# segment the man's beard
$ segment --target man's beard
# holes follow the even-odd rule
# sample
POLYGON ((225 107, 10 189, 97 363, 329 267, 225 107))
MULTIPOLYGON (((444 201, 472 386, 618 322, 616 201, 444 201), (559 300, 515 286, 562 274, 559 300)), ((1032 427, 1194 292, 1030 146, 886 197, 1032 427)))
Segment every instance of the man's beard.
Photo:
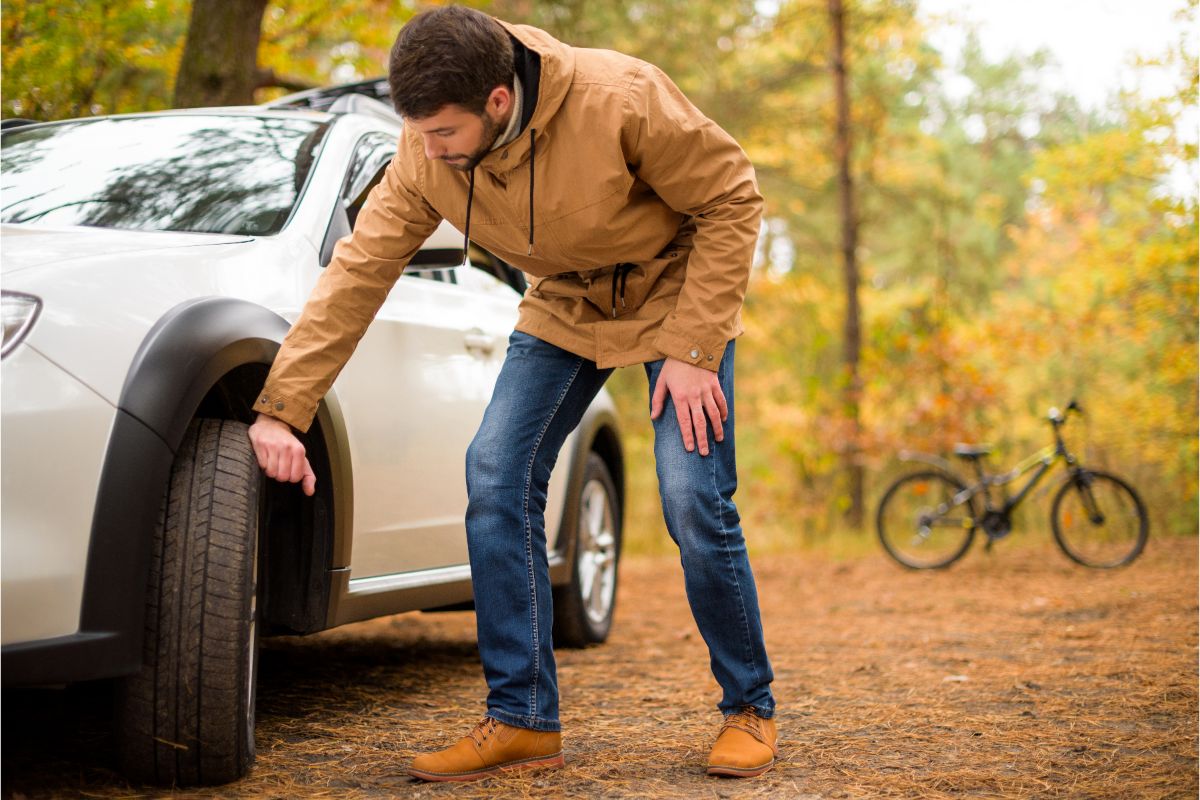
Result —
POLYGON ((483 128, 480 147, 470 155, 462 154, 456 154, 440 157, 448 166, 459 171, 468 172, 474 169, 484 157, 488 154, 499 137, 501 133, 500 123, 493 120, 485 111, 481 116, 483 128), (460 164, 451 162, 447 159, 463 159, 467 160, 460 164))

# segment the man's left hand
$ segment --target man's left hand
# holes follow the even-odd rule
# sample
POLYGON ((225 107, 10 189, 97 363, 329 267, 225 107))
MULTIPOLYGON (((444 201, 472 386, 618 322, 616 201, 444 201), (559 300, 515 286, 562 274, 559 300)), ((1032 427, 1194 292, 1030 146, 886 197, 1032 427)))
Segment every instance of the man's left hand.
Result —
POLYGON ((667 394, 671 395, 685 448, 690 453, 698 443, 701 456, 708 456, 709 450, 707 435, 706 420, 712 424, 715 440, 720 443, 724 437, 722 422, 727 419, 728 409, 717 375, 711 371, 668 357, 660 371, 651 402, 651 419, 656 421, 661 414, 667 394))

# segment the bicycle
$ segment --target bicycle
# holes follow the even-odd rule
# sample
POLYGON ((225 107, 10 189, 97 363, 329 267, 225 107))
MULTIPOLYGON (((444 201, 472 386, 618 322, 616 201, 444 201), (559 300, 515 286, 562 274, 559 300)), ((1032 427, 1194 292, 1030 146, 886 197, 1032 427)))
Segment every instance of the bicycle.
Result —
POLYGON ((1082 466, 1066 448, 1061 432, 1068 413, 1084 413, 1073 399, 1063 412, 1051 407, 1048 416, 1056 441, 1005 473, 986 474, 982 465, 990 447, 961 444, 954 448, 955 455, 974 467, 977 480, 970 485, 959 477, 948 460, 916 454, 911 459, 927 463, 933 468, 902 476, 887 489, 878 507, 876 524, 881 543, 890 556, 902 565, 915 569, 945 568, 965 555, 980 527, 987 537, 986 549, 1012 531, 1012 512, 1060 459, 1066 463, 1068 474, 1051 505, 1051 524, 1056 543, 1071 560, 1088 567, 1109 568, 1130 564, 1142 551, 1148 538, 1149 524, 1145 506, 1136 491, 1121 477, 1082 466), (1008 497, 1007 485, 1036 467, 1036 471, 1014 496, 1008 497), (1000 502, 993 502, 993 488, 1001 488, 1000 502))

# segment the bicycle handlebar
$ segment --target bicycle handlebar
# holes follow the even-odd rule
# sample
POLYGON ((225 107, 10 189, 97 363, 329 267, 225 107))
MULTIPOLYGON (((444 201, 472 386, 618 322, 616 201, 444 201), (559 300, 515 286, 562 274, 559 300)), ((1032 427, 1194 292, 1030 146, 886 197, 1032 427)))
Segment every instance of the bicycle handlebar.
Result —
POLYGON ((1055 425, 1060 425, 1065 423, 1066 415, 1073 411, 1078 414, 1083 415, 1083 409, 1079 404, 1076 399, 1072 398, 1064 411, 1060 411, 1057 407, 1051 407, 1048 412, 1048 420, 1055 425))

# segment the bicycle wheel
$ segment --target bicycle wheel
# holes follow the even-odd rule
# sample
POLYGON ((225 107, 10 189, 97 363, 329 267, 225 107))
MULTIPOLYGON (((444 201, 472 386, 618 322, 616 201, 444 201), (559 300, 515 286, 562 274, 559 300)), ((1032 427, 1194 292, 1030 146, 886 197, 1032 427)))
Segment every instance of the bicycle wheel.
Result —
POLYGON ((885 493, 877 513, 877 531, 883 547, 899 563, 912 569, 930 569, 948 566, 964 554, 972 542, 975 530, 975 518, 965 484, 952 475, 936 471, 927 471, 901 477, 885 493))
POLYGON ((1148 537, 1148 517, 1144 504, 1133 488, 1116 476, 1099 471, 1080 469, 1059 490, 1052 505, 1051 518, 1053 532, 1058 545, 1069 558, 1085 566, 1100 568, 1111 568, 1131 563, 1142 551, 1148 537))

